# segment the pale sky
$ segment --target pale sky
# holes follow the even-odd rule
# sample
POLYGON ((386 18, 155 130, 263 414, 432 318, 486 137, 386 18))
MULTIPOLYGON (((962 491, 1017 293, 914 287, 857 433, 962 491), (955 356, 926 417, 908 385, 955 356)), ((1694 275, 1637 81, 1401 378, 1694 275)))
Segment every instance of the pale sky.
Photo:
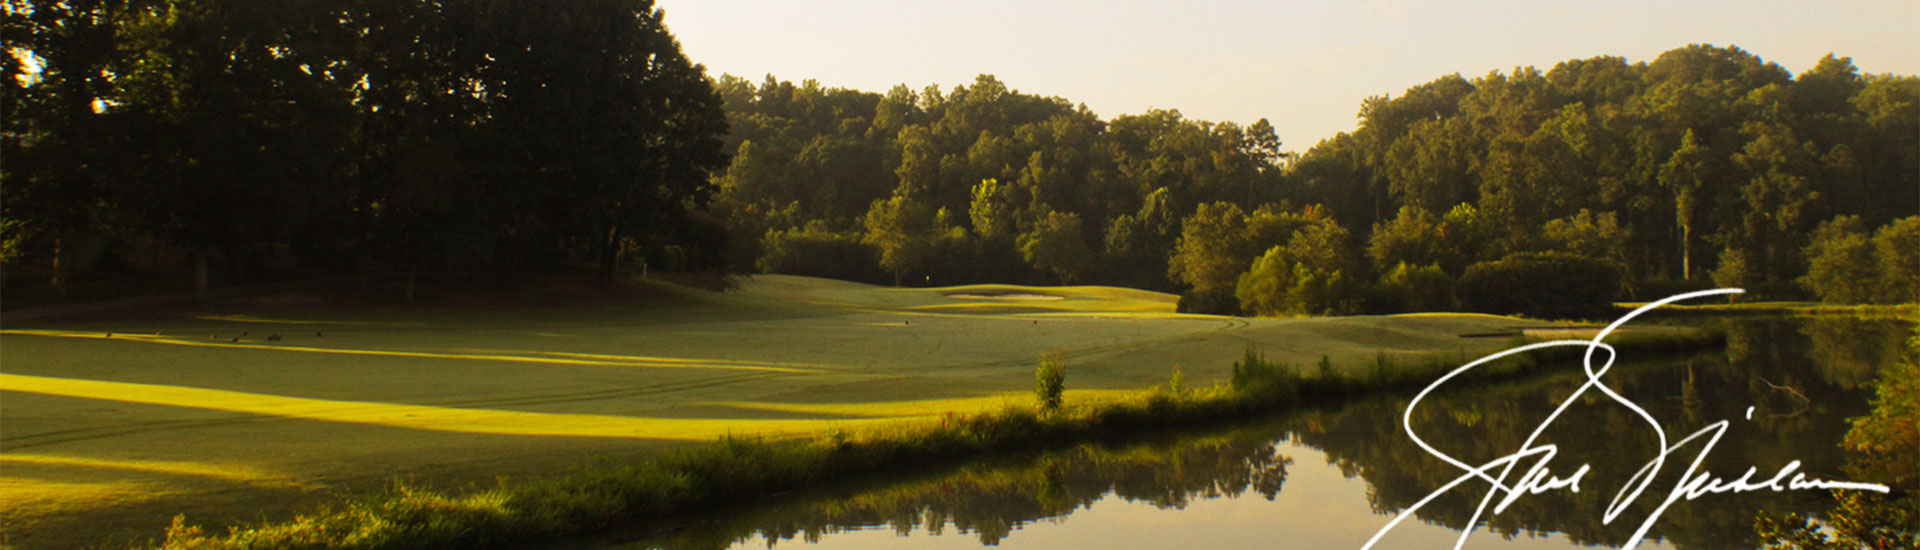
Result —
POLYGON ((1550 1, 1415 2, 1388 0, 1352 2, 1087 0, 931 2, 899 0, 774 1, 768 0, 655 0, 688 55, 715 76, 731 73, 759 83, 768 73, 796 83, 813 78, 825 86, 883 92, 900 83, 918 90, 932 83, 948 89, 988 72, 1018 91, 1084 103, 1104 119, 1159 108, 1177 109, 1190 118, 1248 123, 1263 117, 1272 120, 1287 150, 1302 151, 1322 139, 1355 128, 1360 101, 1371 95, 1400 95, 1406 88, 1457 72, 1469 79, 1530 64, 1544 71, 1567 59, 1615 55, 1637 63, 1691 43, 1735 45, 1799 75, 1828 52, 1850 57, 1864 73, 1920 74, 1920 0, 1812 2, 1762 1, 1671 2, 1638 0, 1571 5, 1550 1))

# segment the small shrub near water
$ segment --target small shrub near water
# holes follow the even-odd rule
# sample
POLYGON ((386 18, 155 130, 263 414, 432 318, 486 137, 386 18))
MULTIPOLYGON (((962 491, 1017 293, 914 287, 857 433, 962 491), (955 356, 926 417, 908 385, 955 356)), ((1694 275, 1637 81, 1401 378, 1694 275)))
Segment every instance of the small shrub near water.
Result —
POLYGON ((1375 383, 1383 383, 1388 381, 1390 374, 1394 371, 1393 364, 1393 360, 1387 356, 1384 352, 1376 351, 1375 359, 1371 370, 1369 374, 1369 381, 1375 383))
POLYGON ((1289 386, 1294 380, 1293 371, 1289 366, 1270 362, 1250 344, 1246 349, 1243 358, 1233 364, 1231 372, 1231 385, 1235 390, 1245 392, 1254 390, 1264 386, 1289 386))
POLYGON ((1067 364, 1063 353, 1056 351, 1042 353, 1039 366, 1035 372, 1036 382, 1035 391, 1043 410, 1052 411, 1060 408, 1063 401, 1065 375, 1067 364))
POLYGON ((1168 387, 1170 391, 1174 396, 1178 396, 1184 393, 1185 389, 1185 384, 1182 366, 1178 363, 1173 365, 1168 387))

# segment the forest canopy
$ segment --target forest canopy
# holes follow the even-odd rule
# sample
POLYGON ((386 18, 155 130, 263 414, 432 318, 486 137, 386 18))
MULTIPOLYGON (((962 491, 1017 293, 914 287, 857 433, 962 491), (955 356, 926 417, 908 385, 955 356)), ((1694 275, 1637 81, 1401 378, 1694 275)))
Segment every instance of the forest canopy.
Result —
MULTIPOLYGON (((1104 120, 1064 99, 1020 94, 989 75, 953 89, 896 87, 882 95, 768 78, 759 84, 727 75, 718 80, 732 127, 727 146, 736 153, 720 181, 716 205, 728 225, 733 265, 755 265, 755 258, 782 257, 773 272, 832 272, 787 249, 797 228, 872 245, 881 263, 867 278, 937 284, 1069 281, 1183 291, 1191 310, 1223 312, 1318 314, 1442 307, 1513 308, 1464 300, 1455 285, 1467 274, 1603 266, 1587 304, 1712 285, 1741 286, 1771 298, 1816 295, 1835 301, 1911 301, 1912 219, 1920 210, 1920 81, 1910 76, 1864 75, 1846 58, 1829 55, 1800 76, 1735 47, 1695 45, 1669 51, 1645 64, 1610 56, 1566 61, 1544 72, 1529 66, 1470 79, 1455 75, 1362 102, 1357 130, 1324 140, 1297 157, 1283 154, 1270 122, 1207 122, 1164 109, 1104 120), (1835 277, 1876 287, 1830 293, 1835 277), (1054 245, 1075 232, 1086 248, 1054 245), (1841 217, 1845 228, 1815 232, 1825 222, 1841 217)), ((836 263, 844 254, 812 256, 836 263)), ((1507 296, 1528 304, 1545 298, 1507 296)))
POLYGON ((610 280, 632 267, 805 274, 893 284, 1032 283, 1104 284, 1182 292, 1182 310, 1281 315, 1464 309, 1570 315, 1620 299, 1716 285, 1746 287, 1756 296, 1854 302, 1912 302, 1920 193, 1920 78, 1864 74, 1846 58, 1830 55, 1799 76, 1736 47, 1688 45, 1643 63, 1605 56, 1467 78, 1453 74, 1360 104, 1357 127, 1296 154, 1284 153, 1272 123, 1195 121, 1172 109, 1104 118, 1066 99, 1023 94, 988 74, 962 86, 865 92, 775 78, 710 77, 684 56, 649 1, 601 0, 556 5, 502 1, 259 3, 171 0, 7 5, 3 222, 7 284, 62 287, 67 279, 239 281, 263 270, 483 273, 511 282, 543 266, 593 264, 610 280), (1572 302, 1524 294, 1558 287, 1500 290, 1499 283, 1575 273, 1603 284, 1572 302))

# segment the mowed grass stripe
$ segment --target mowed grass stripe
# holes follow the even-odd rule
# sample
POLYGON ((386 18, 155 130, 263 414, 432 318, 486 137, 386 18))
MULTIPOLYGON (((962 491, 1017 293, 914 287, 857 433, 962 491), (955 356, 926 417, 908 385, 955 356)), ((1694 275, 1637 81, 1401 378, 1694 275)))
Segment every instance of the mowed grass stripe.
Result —
MULTIPOLYGON (((611 399, 657 394, 722 385, 785 375, 769 373, 738 373, 690 380, 608 390, 526 395, 436 403, 425 403, 420 405, 443 408, 495 407, 532 405, 611 399)), ((185 429, 281 420, 297 417, 255 416, 206 420, 171 420, 125 423, 110 426, 66 429, 0 437, 0 441, 12 450, 77 441, 168 430, 185 429)), ((0 385, 0 390, 10 389, 0 385)))
POLYGON ((148 335, 69 331, 39 330, 0 330, 0 334, 30 336, 97 339, 108 339, 133 342, 202 347, 390 357, 492 361, 579 366, 613 366, 667 368, 693 368, 760 371, 798 374, 821 372, 815 369, 768 365, 764 362, 709 362, 691 359, 635 356, 569 354, 542 352, 546 357, 492 353, 455 353, 357 349, 199 341, 148 335))
POLYGON ((240 483, 301 488, 318 488, 315 484, 301 482, 257 468, 242 464, 218 464, 199 462, 152 460, 135 460, 36 454, 9 453, 0 455, 0 464, 10 465, 9 469, 15 466, 39 466, 72 467, 172 476, 185 476, 240 483))
MULTIPOLYGON (((1091 346, 1062 350, 1062 357, 1075 360, 1104 354, 1137 351, 1229 333, 1248 328, 1250 323, 1243 319, 1208 315, 1189 317, 1195 319, 1222 321, 1221 326, 1211 329, 1128 341, 1112 344, 1091 346)), ((1037 364, 1034 359, 1023 357, 985 362, 947 365, 947 369, 974 368, 989 368, 1037 364)))
POLYGON ((174 386, 0 374, 0 390, 233 412, 266 416, 449 432, 506 435, 644 438, 691 441, 708 440, 725 435, 776 435, 804 433, 830 427, 853 427, 905 418, 843 419, 662 418, 577 414, 560 414, 302 398, 174 386))
MULTIPOLYGON (((786 402, 752 402, 734 401, 710 403, 709 405, 749 410, 852 417, 895 418, 926 415, 931 411, 970 413, 1030 405, 1034 399, 1032 392, 1011 391, 981 396, 938 399, 891 401, 806 403, 786 402)), ((1114 402, 1135 396, 1140 392, 1136 390, 1101 389, 1071 390, 1067 393, 1074 404, 1114 402)))

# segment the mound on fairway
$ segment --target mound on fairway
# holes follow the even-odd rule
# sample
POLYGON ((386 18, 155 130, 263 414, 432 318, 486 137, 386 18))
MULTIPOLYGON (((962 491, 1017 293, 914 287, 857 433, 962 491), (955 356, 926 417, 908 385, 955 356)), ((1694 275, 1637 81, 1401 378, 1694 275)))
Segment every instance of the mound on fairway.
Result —
POLYGON ((900 289, 790 276, 754 276, 729 293, 663 289, 649 298, 561 308, 385 310, 308 306, 298 309, 193 312, 138 320, 9 324, 0 333, 0 512, 9 544, 22 548, 63 547, 155 536, 180 512, 201 526, 289 517, 292 511, 400 478, 441 486, 496 483, 497 478, 553 475, 601 457, 619 461, 725 435, 785 435, 852 428, 1028 402, 1035 360, 1043 350, 1060 350, 1070 363, 1068 405, 1164 382, 1177 363, 1193 385, 1226 378, 1229 364, 1251 344, 1274 358, 1306 365, 1327 354, 1337 362, 1357 362, 1383 352, 1486 351, 1500 342, 1458 335, 1512 330, 1537 324, 1480 314, 1308 319, 1242 319, 1174 313, 1173 295, 1120 288, 987 285, 925 289, 900 289))

